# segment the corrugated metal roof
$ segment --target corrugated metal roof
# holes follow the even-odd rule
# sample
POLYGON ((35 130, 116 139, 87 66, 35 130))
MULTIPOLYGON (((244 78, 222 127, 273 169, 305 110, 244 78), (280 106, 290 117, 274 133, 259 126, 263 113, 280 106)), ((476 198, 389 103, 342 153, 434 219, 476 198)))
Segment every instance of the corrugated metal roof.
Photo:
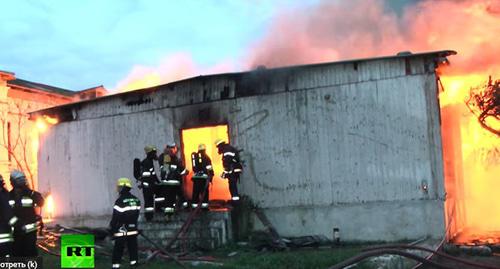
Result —
MULTIPOLYGON (((308 64, 269 68, 258 68, 257 70, 267 71, 271 71, 291 69, 297 69, 339 64, 356 63, 370 61, 385 60, 401 58, 413 58, 429 56, 444 57, 457 54, 457 52, 452 50, 439 50, 441 51, 436 51, 417 53, 402 52, 395 55, 368 58, 352 59, 340 61, 308 64)), ((132 91, 108 95, 89 100, 84 100, 79 102, 75 102, 29 113, 30 114, 42 114, 61 109, 80 105, 84 103, 95 102, 111 98, 121 97, 155 90, 168 85, 173 85, 182 82, 202 78, 208 78, 228 76, 237 76, 254 72, 255 70, 250 70, 249 71, 239 72, 220 73, 208 75, 202 75, 184 79, 164 84, 132 91)))

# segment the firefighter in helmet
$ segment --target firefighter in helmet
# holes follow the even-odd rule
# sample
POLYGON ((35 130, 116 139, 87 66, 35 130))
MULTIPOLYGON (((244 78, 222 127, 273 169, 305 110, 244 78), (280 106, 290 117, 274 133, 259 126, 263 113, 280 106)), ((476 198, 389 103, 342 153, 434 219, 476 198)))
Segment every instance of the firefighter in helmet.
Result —
POLYGON ((188 172, 181 160, 177 156, 178 149, 176 143, 170 143, 166 145, 164 152, 159 156, 160 174, 160 181, 158 186, 160 197, 164 197, 166 199, 164 204, 163 211, 167 214, 173 214, 175 210, 177 199, 179 203, 184 204, 184 196, 182 188, 183 176, 185 176, 188 172))
POLYGON ((13 209, 14 216, 18 219, 17 220, 14 225, 14 230, 13 235, 14 239, 13 248, 13 256, 18 257, 33 257, 37 256, 37 249, 36 245, 37 235, 37 222, 42 218, 36 214, 35 207, 43 207, 44 200, 41 194, 29 188, 25 174, 17 170, 13 170, 10 175, 10 181, 13 188, 10 192, 9 203, 13 209))
MULTIPOLYGON (((142 188, 145 206, 145 217, 147 221, 151 221, 153 219, 154 211, 154 202, 155 188, 158 181, 154 166, 154 161, 158 159, 157 154, 156 148, 153 146, 146 146, 144 149, 146 157, 140 164, 140 177, 139 179, 140 183, 139 187, 142 188)), ((162 199, 156 202, 162 202, 162 199)))
POLYGON ((192 207, 195 208, 197 207, 201 196, 201 207, 207 209, 208 209, 209 193, 208 187, 212 180, 214 174, 210 157, 206 153, 206 147, 203 143, 198 146, 198 151, 191 154, 192 165, 194 174, 192 178, 193 184, 192 203, 192 207))
POLYGON ((138 229, 137 225, 140 209, 140 200, 129 192, 132 187, 130 179, 126 178, 119 178, 117 182, 117 189, 119 196, 114 205, 112 218, 109 226, 114 240, 114 246, 112 256, 112 268, 120 268, 120 265, 125 245, 127 246, 130 259, 130 266, 137 266, 138 254, 138 245, 137 241, 138 229))
POLYGON ((10 257, 12 253, 12 244, 13 240, 12 227, 17 221, 17 218, 13 214, 12 208, 9 204, 9 194, 7 190, 4 186, 4 179, 0 174, 0 258, 10 257))
POLYGON ((228 179, 229 183, 229 188, 231 196, 231 201, 239 201, 240 197, 238 191, 238 184, 240 176, 242 172, 242 165, 240 161, 238 150, 234 147, 227 143, 221 139, 217 139, 215 142, 216 147, 218 148, 218 152, 222 157, 222 161, 224 170, 221 177, 228 179))

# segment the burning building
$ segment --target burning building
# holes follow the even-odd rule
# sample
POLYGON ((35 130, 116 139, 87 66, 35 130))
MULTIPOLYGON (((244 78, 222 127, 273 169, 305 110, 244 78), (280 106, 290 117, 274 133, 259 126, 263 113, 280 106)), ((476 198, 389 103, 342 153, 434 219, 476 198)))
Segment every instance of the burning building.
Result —
POLYGON ((5 178, 9 178, 9 171, 13 169, 20 169, 24 171, 30 180, 31 185, 37 186, 37 155, 39 134, 45 132, 48 126, 57 123, 56 119, 44 117, 40 117, 34 122, 28 120, 28 113, 37 110, 81 100, 87 100, 104 95, 107 91, 101 86, 92 88, 77 92, 17 78, 14 73, 0 70, 0 107, 2 130, 2 135, 0 139, 0 172, 5 178))
MULTIPOLYGON (((181 145, 185 162, 198 143, 204 142, 215 163, 216 176, 222 172, 213 140, 224 137, 241 150, 245 168, 240 185, 241 192, 264 211, 279 233, 285 236, 320 234, 332 237, 333 228, 339 228, 343 240, 398 240, 426 237, 441 238, 445 233, 446 222, 445 195, 437 65, 455 52, 450 50, 415 54, 404 53, 393 56, 268 69, 261 68, 248 72, 220 74, 195 77, 163 85, 35 111, 31 116, 56 118, 59 122, 42 135, 39 156, 40 191, 53 193, 57 218, 107 219, 116 196, 114 185, 117 178, 125 176, 133 179, 132 159, 143 156, 144 145, 154 144, 161 148, 168 142, 174 141, 181 145)), ((217 178, 211 193, 212 199, 227 199, 226 181, 217 178)), ((186 194, 190 196, 190 186, 185 185, 186 194)), ((256 221, 253 229, 260 229, 256 221)))

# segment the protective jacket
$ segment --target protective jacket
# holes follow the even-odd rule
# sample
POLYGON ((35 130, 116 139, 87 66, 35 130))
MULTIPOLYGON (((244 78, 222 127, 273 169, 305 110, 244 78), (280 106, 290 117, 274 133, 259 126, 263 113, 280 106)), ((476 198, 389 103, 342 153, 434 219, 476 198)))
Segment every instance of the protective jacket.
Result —
POLYGON ((114 237, 119 237, 126 236, 137 235, 137 223, 141 206, 140 201, 138 198, 131 194, 129 190, 121 190, 119 198, 115 202, 113 209, 112 219, 110 223, 110 228, 112 233, 114 237))
POLYGON ((13 211, 9 203, 9 193, 4 188, 0 186, 0 245, 13 241, 12 226, 17 222, 17 218, 13 216, 13 211))
POLYGON ((33 232, 37 230, 36 222, 40 219, 40 216, 36 214, 35 207, 43 207, 44 203, 44 199, 40 193, 29 189, 30 188, 14 188, 10 193, 9 203, 13 210, 14 215, 17 219, 14 226, 17 231, 21 231, 25 233, 33 232))
POLYGON ((193 180, 200 179, 209 179, 211 180, 214 174, 212 165, 211 160, 208 156, 204 151, 199 151, 197 152, 193 152, 191 155, 193 170, 194 174, 193 176, 193 180))
POLYGON ((243 168, 241 164, 239 154, 236 148, 228 144, 224 144, 219 147, 219 154, 223 155, 222 156, 222 159, 224 171, 224 175, 230 175, 234 173, 236 173, 241 174, 243 168))
POLYGON ((130 259, 130 265, 133 267, 137 266, 138 254, 138 246, 137 241, 138 229, 137 225, 140 209, 140 200, 130 193, 130 188, 124 188, 120 191, 120 195, 114 205, 112 219, 110 223, 110 227, 114 240, 114 246, 112 254, 112 268, 120 268, 121 259, 124 251, 125 246, 127 246, 130 259))
POLYGON ((154 166, 154 159, 148 157, 144 159, 141 163, 141 175, 140 179, 142 188, 153 188, 156 183, 158 182, 158 178, 157 178, 154 166))
POLYGON ((159 185, 173 185, 175 186, 182 185, 182 176, 186 175, 187 171, 184 166, 181 160, 174 154, 162 154, 159 156, 159 160, 161 175, 159 185))

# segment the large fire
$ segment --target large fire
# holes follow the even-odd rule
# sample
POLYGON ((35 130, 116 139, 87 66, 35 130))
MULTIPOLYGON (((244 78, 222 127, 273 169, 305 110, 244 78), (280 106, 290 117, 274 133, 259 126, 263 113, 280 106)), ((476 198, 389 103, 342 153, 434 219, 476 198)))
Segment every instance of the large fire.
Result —
MULTIPOLYGON (((453 64, 440 72, 440 78, 444 91, 439 95, 442 115, 442 129, 447 198, 446 203, 447 218, 450 225, 448 238, 463 243, 470 243, 477 239, 484 241, 499 240, 500 236, 493 236, 491 232, 500 231, 500 163, 498 159, 500 148, 500 139, 484 130, 465 105, 471 87, 477 87, 486 82, 489 76, 500 78, 500 1, 485 0, 441 1, 421 0, 402 7, 400 1, 355 0, 349 1, 330 1, 324 0, 312 5, 280 9, 264 35, 252 45, 243 58, 236 61, 242 63, 240 68, 249 69, 259 65, 270 67, 386 55, 393 55, 400 51, 411 51, 416 52, 449 49, 459 51, 451 60, 453 64)), ((179 70, 160 67, 153 70, 164 79, 159 79, 164 83, 179 70)), ((190 75, 197 75, 194 68, 190 75)), ((143 75, 147 81, 148 75, 143 75)))
POLYGON ((500 242, 500 214, 500 202, 498 198, 500 194, 500 161, 499 157, 500 143, 500 138, 482 128, 477 119, 468 109, 464 102, 469 98, 470 89, 487 83, 488 74, 447 75, 445 71, 441 78, 444 90, 440 95, 443 126, 442 130, 445 164, 446 186, 448 198, 446 202, 447 216, 452 222, 452 228, 448 237, 458 243, 485 243, 500 242))

